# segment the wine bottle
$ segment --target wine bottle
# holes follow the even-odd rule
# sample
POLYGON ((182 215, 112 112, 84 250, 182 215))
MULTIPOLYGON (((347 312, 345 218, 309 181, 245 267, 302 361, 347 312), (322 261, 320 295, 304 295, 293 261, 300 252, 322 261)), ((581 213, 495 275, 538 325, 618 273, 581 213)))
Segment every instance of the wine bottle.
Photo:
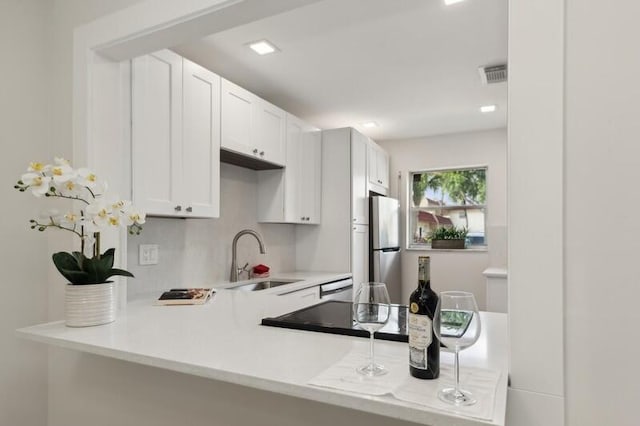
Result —
POLYGON ((408 319, 410 374, 416 378, 425 379, 436 379, 439 375, 440 343, 433 332, 432 323, 438 300, 437 294, 430 287, 430 257, 421 255, 418 260, 418 288, 410 295, 408 319))

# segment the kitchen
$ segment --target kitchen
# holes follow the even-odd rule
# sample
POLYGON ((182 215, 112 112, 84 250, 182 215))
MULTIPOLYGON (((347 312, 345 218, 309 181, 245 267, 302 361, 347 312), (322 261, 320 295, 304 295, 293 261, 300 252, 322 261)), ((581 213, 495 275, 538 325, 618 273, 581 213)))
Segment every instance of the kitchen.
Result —
MULTIPOLYGON (((110 364, 110 361, 99 359, 101 360, 97 360, 93 358, 91 358, 83 357, 79 359, 80 363, 80 364, 85 363, 88 367, 91 363, 96 362, 97 364, 102 363, 103 363, 102 367, 100 368, 104 367, 106 369, 102 371, 107 371, 111 367, 115 367, 117 366, 114 364, 110 364)), ((57 383, 59 385, 63 385, 61 384, 65 383, 64 375, 61 374, 61 377, 56 377, 52 378, 53 382, 53 383, 57 383), (59 380, 63 380, 61 382, 57 381, 59 380)), ((513 309, 511 312, 514 315, 521 315, 526 315, 527 311, 526 307, 524 310, 513 309)), ((513 369, 512 371, 513 377, 517 378, 519 374, 515 374, 517 373, 519 368, 521 368, 521 363, 519 366, 516 362, 514 365, 513 363, 513 369)), ((62 360, 62 365, 66 364, 64 360, 69 361, 73 358, 68 355, 70 354, 62 354, 62 360)), ((518 129, 522 130, 522 128, 517 126, 512 126, 510 129, 511 135, 518 131, 518 129)), ((510 238, 510 250, 513 246, 513 244, 517 244, 519 239, 515 238, 510 238)), ((56 397, 51 395, 51 399, 53 403, 53 407, 57 407, 60 406, 54 402, 56 402, 56 397)), ((170 376, 165 376, 163 377, 159 377, 156 379, 160 382, 170 376)), ((551 289, 551 293, 554 294, 558 290, 553 287, 551 289)), ((534 333, 531 335, 526 336, 530 339, 531 339, 531 337, 535 336, 535 330, 534 328, 534 333)), ((513 201, 511 196, 509 199, 510 206, 513 201)), ((516 82, 511 83, 515 85, 516 89, 518 88, 517 84, 517 80, 516 82)), ((228 268, 228 263, 225 262, 224 268, 228 268)), ((53 355, 54 357, 59 356, 61 355, 60 353, 58 353, 53 355)), ((515 179, 514 184, 516 184, 521 181, 515 179)), ((58 372, 51 372, 54 376, 58 374, 58 372)), ((514 158, 511 158, 511 165, 513 165, 514 158)), ((234 392, 234 391, 231 387, 229 390, 230 392, 234 392)), ((518 169, 517 173, 521 172, 522 170, 523 169, 518 169)), ((510 54, 510 61, 514 60, 510 54)), ((521 123, 515 123, 521 126, 524 125, 521 123)), ((515 41, 519 41, 521 39, 515 38, 515 41)), ((512 354, 513 359, 515 360, 515 356, 516 355, 512 354)), ((536 374, 540 375, 541 372, 537 371, 536 374)), ((553 394, 558 394, 554 391, 550 393, 553 394)), ((63 401, 57 401, 63 404, 61 406, 64 406, 64 403, 61 402, 63 401)), ((520 9, 516 9, 516 11, 523 11, 520 9)), ((511 88, 513 91, 514 87, 512 84, 511 88)), ((548 193, 544 195, 546 195, 547 198, 549 195, 549 193, 548 193)), ((83 152, 81 148, 78 152, 83 152)), ((526 163, 523 164, 518 164, 526 166, 526 164, 526 163)), ((551 320, 553 319, 553 315, 551 315, 551 320)), ((517 298, 514 303, 518 302, 517 298)), ((126 368, 125 369, 129 368, 128 366, 122 368, 126 368)), ((97 370, 93 372, 97 374, 97 370)), ((558 393, 562 396, 562 392, 558 393)), ((528 241, 529 244, 533 241, 528 241)), ((562 287, 563 286, 560 286, 560 292, 562 287)), ((176 379, 179 380, 183 380, 180 378, 176 379)), ((523 8, 525 6, 519 5, 523 8)), ((510 273, 512 271, 511 267, 510 269, 510 273)), ((561 354, 560 359, 562 359, 562 355, 561 354)), ((65 370, 63 369, 62 369, 61 373, 65 370)), ((562 373, 561 372, 560 377, 562 377, 562 373)), ((519 59, 523 59, 520 56, 519 59)), ((510 105, 510 108, 512 108, 512 105, 510 105)), ((511 155, 514 155, 513 151, 511 155)), ((532 153, 526 153, 530 155, 532 153)), ((516 157, 517 160, 520 157, 516 157)), ((511 227, 509 231, 510 233, 511 231, 511 227)), ((226 239, 227 242, 230 239, 226 239)), ((510 259, 512 259, 512 256, 510 256, 510 259)), ((539 322, 537 326, 538 328, 539 326, 539 322)), ((133 372, 128 370, 128 371, 133 373, 133 372)), ((534 388, 536 388, 537 389, 538 388, 534 386, 534 388)), ((518 225, 516 224, 511 224, 514 225, 518 225)), ((544 374, 541 375, 544 377, 544 374)), ((529 11, 527 12, 531 12, 533 11, 529 11)), ((516 316, 516 320, 518 317, 516 316)), ((519 336, 515 336, 516 338, 519 336)), ((548 335, 546 338, 548 339, 548 335)), ((120 368, 120 366, 116 367, 120 368)), ((174 377, 172 376, 172 378, 176 378, 174 377)), ((54 412, 55 412, 55 408, 54 408, 54 412)), ((237 397, 237 394, 233 394, 236 395, 237 397)), ((552 185, 549 186, 552 187, 552 185)), ((540 259, 537 260, 540 261, 540 259)), ((515 269, 518 270, 518 268, 515 269)), ((510 306, 513 307, 513 305, 510 306)), ((519 359, 522 360, 522 358, 519 359)), ((534 15, 535 17, 535 12, 534 15)), ((516 92, 517 94, 517 89, 516 92)), ((517 150, 516 153, 517 155, 517 150)), ((538 267, 540 266, 539 264, 538 267)), ((562 346, 561 344, 560 347, 562 346)))

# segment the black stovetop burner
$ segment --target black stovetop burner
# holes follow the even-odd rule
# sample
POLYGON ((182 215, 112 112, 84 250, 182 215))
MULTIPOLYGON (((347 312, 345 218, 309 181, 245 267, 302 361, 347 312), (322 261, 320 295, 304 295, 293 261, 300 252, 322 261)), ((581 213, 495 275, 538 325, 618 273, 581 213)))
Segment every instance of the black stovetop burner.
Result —
MULTIPOLYGON (((352 303, 343 301, 331 300, 273 318, 262 318, 262 325, 294 329, 364 337, 369 337, 369 332, 361 328, 352 320, 352 303)), ((379 331, 375 333, 375 337, 379 339, 403 342, 408 342, 407 327, 407 305, 392 305, 388 323, 379 331)))

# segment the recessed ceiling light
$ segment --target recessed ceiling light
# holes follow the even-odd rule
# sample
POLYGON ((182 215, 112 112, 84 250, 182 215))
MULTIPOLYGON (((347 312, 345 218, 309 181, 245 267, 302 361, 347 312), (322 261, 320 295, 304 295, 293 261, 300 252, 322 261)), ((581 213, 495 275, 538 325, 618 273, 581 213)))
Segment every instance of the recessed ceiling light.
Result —
POLYGON ((248 46, 250 48, 260 55, 264 55, 275 52, 279 49, 274 45, 267 40, 260 40, 255 42, 249 43, 248 46))
POLYGON ((450 5, 464 1, 465 0, 444 0, 445 5, 450 5))
POLYGON ((480 107, 480 111, 483 113, 485 113, 494 112, 496 109, 496 105, 485 105, 480 107))
POLYGON ((373 121, 368 121, 370 122, 364 122, 360 125, 365 128, 374 128, 378 127, 378 123, 377 123, 373 121))

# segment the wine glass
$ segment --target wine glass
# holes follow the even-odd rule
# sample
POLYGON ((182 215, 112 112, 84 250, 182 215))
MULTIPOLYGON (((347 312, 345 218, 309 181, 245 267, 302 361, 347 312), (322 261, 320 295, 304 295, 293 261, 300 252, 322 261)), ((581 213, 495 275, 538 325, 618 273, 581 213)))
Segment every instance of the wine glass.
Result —
POLYGON ((457 291, 448 291, 439 293, 439 299, 434 316, 433 323, 434 333, 447 348, 454 350, 455 354, 454 374, 455 378, 455 387, 440 390, 438 396, 441 400, 458 406, 476 404, 476 400, 471 392, 459 388, 459 351, 470 347, 478 340, 481 329, 480 317, 475 299, 472 293, 457 291))
POLYGON ((357 371, 361 374, 369 376, 377 376, 386 374, 387 370, 382 365, 374 363, 374 332, 382 328, 387 322, 389 318, 390 308, 390 300, 385 283, 371 282, 366 282, 361 284, 356 293, 353 306, 354 320, 358 323, 360 327, 370 332, 370 363, 357 368, 357 371))

